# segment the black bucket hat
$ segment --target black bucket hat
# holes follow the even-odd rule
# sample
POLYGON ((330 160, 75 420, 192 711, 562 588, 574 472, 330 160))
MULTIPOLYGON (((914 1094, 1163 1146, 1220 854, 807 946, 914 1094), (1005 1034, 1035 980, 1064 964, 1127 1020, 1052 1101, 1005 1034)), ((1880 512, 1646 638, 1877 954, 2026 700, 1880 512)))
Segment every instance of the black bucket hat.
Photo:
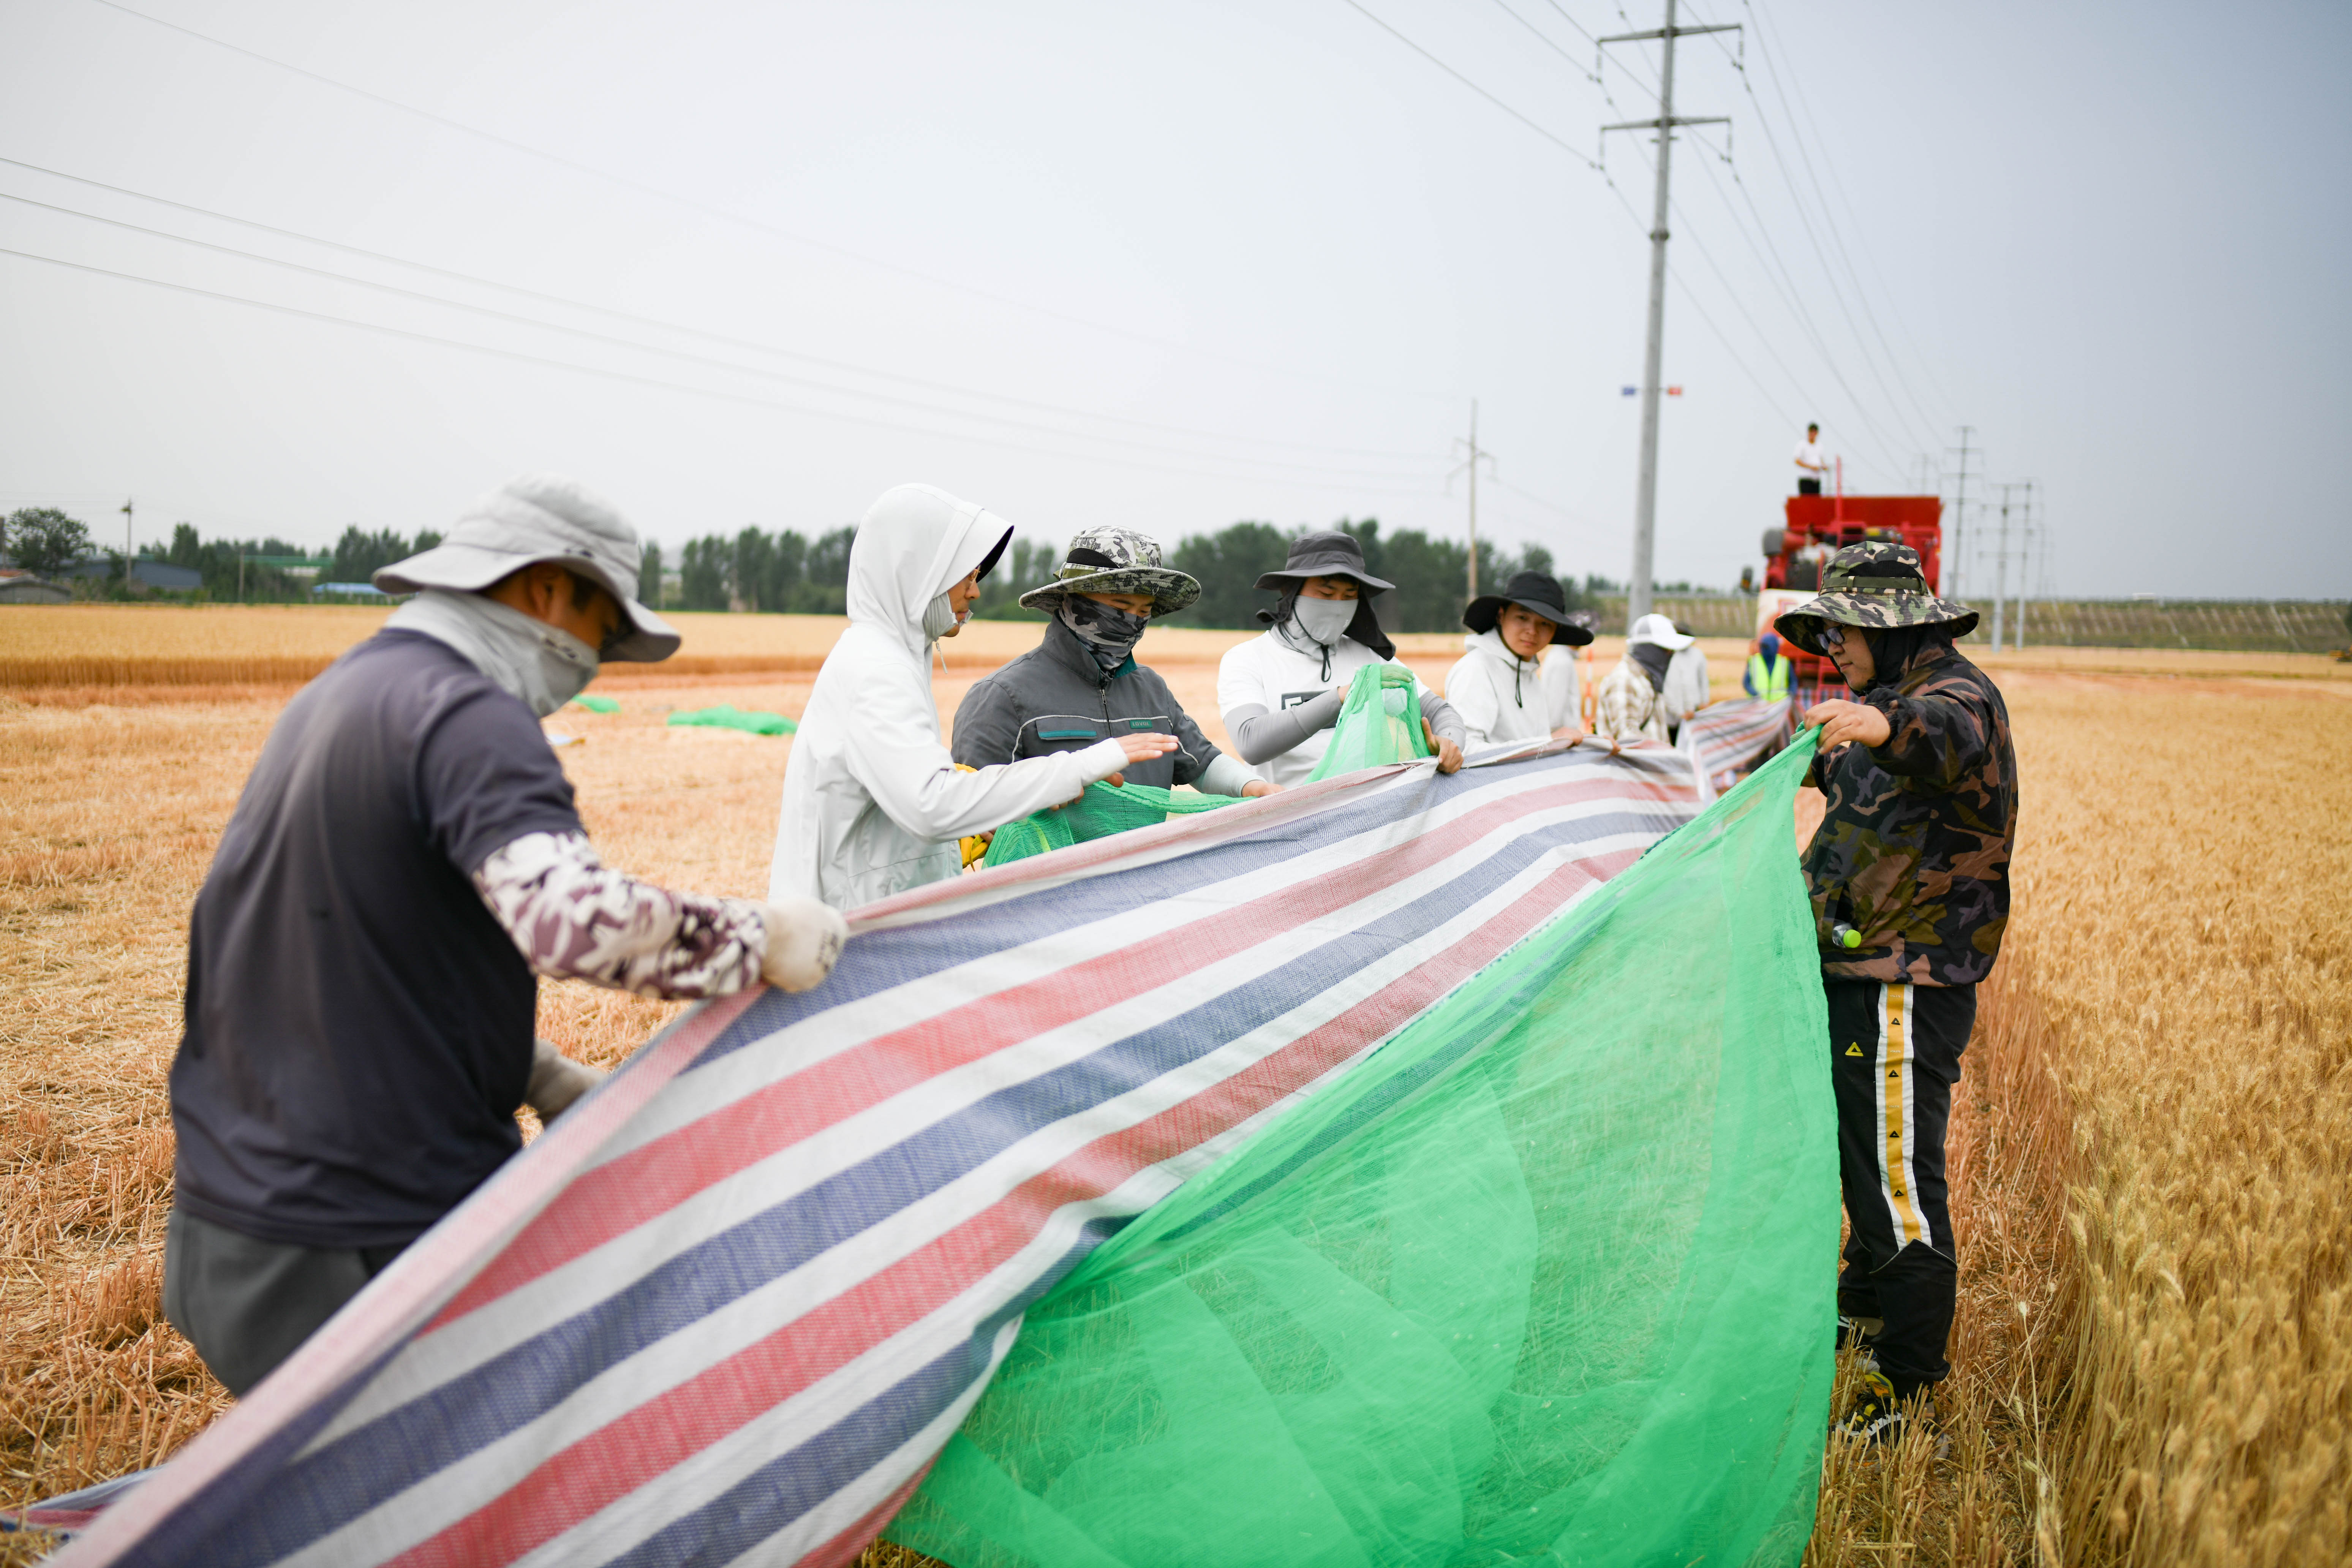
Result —
POLYGON ((1360 543, 1348 533, 1334 531, 1306 535, 1291 542, 1285 568, 1263 574, 1255 584, 1258 589, 1287 594, 1295 593, 1306 578, 1316 576, 1344 576, 1355 581, 1365 595, 1375 595, 1391 590, 1394 584, 1372 576, 1366 571, 1360 543))
POLYGON ((1578 647, 1591 643, 1594 634, 1591 628, 1572 619, 1565 603, 1565 594, 1557 578, 1538 572, 1521 572, 1511 577, 1501 594, 1483 595, 1472 601, 1463 614, 1463 623, 1474 632, 1484 633, 1496 629, 1502 608, 1512 604, 1554 625, 1554 642, 1562 646, 1578 647))

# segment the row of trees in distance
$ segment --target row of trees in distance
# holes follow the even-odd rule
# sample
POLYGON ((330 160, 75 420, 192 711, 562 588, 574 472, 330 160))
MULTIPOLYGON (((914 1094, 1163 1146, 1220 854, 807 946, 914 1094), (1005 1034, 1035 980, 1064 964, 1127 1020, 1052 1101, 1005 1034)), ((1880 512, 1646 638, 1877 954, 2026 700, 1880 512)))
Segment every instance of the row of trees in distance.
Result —
MULTIPOLYGON (((854 531, 845 527, 811 539, 789 529, 772 534, 754 526, 730 536, 716 534, 689 542, 680 552, 676 593, 667 602, 677 609, 844 614, 849 548, 854 531)), ((1376 519, 1339 522, 1363 548, 1368 572, 1397 585, 1378 600, 1381 623, 1393 632, 1437 632, 1458 629, 1466 596, 1468 550, 1465 542, 1412 530, 1385 532, 1376 519)), ((1244 521, 1216 531, 1186 536, 1164 554, 1168 564, 1199 580, 1202 598, 1178 619, 1207 627, 1252 629, 1257 610, 1272 606, 1274 596, 1255 587, 1259 575, 1284 566, 1292 535, 1267 522, 1244 521)), ((989 619, 1041 618, 1018 605, 1019 595, 1047 582, 1062 558, 1057 546, 1017 537, 982 586, 975 615, 989 619)), ((1517 571, 1555 572, 1552 555, 1538 544, 1511 553, 1482 540, 1478 548, 1481 592, 1496 592, 1517 571)), ((1601 595, 1622 590, 1600 575, 1562 579, 1570 608, 1598 608, 1601 595)), ((649 546, 640 587, 649 596, 663 576, 659 546, 649 546)))

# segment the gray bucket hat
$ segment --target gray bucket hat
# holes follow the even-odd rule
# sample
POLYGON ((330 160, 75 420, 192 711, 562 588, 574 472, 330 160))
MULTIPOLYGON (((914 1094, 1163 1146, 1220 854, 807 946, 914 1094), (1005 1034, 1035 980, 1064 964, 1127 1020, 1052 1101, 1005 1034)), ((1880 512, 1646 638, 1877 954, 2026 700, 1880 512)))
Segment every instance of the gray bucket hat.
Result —
POLYGON ((1979 624, 1979 612, 1929 592, 1919 555, 1907 545, 1878 540, 1843 547, 1823 565, 1819 595, 1775 617, 1775 627, 1782 638, 1808 654, 1826 656, 1819 639, 1820 628, 1826 623, 1866 628, 1887 628, 1917 625, 1949 624, 1955 637, 1964 637, 1979 624))
POLYGON ((1151 595, 1153 617, 1168 616, 1192 605, 1201 596, 1201 584, 1189 574, 1162 565, 1160 545, 1146 534, 1117 527, 1100 526, 1081 531, 1073 538, 1054 579, 1019 597, 1022 606, 1053 613, 1070 593, 1146 594, 1151 595))
POLYGON ((1394 584, 1370 575, 1365 567, 1361 546, 1356 539, 1344 532, 1334 531, 1306 535, 1291 542, 1285 567, 1261 575, 1255 585, 1258 589, 1294 594, 1305 579, 1313 576, 1345 576, 1358 583, 1360 589, 1370 595, 1391 590, 1394 584))
POLYGON ((517 477, 472 503, 440 545, 375 571, 373 585, 390 595, 433 588, 478 593, 520 568, 541 562, 555 562, 602 586, 617 600, 632 629, 601 655, 606 660, 656 662, 674 654, 682 640, 677 631, 635 599, 641 550, 636 531, 611 503, 572 479, 537 472, 517 477))

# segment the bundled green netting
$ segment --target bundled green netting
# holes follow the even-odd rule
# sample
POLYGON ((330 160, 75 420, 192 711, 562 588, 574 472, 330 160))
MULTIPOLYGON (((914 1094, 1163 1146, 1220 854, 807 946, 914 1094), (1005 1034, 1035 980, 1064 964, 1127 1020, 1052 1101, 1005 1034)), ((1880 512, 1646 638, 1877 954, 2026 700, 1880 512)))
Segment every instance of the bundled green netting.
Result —
POLYGON ((695 726, 726 728, 765 736, 789 735, 796 732, 797 723, 784 715, 759 710, 741 710, 730 704, 721 704, 711 708, 672 712, 666 722, 672 726, 695 726))
POLYGON ((988 868, 1130 829, 1163 823, 1172 816, 1192 814, 1235 804, 1238 797, 1172 790, 1146 785, 1115 785, 1099 782, 1090 784, 1078 800, 1023 817, 996 830, 982 865, 988 868))
POLYGON ((1130 1568, 1200 1564, 1336 1568, 1502 1564, 1795 1564, 1810 1534, 1828 1420, 1839 1204, 1823 996, 1792 831, 1793 795, 1813 750, 1810 733, 1690 825, 1470 980, 1374 1054, 1118 1234, 1030 1310, 1009 1359, 888 1537, 961 1568, 1130 1568))
POLYGON ((1309 782, 1433 754, 1423 736, 1418 689, 1411 671, 1400 664, 1381 663, 1362 667, 1355 674, 1325 754, 1309 777, 1309 782))
POLYGON ((599 714, 612 714, 620 710, 620 705, 616 700, 587 694, 580 694, 573 697, 571 700, 574 704, 599 714))

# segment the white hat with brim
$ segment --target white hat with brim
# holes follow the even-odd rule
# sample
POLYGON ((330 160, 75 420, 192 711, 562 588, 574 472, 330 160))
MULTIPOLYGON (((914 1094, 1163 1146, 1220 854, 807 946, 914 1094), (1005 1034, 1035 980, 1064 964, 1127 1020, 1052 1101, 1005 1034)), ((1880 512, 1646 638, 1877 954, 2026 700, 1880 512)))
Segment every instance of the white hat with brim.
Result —
POLYGON ((1679 651, 1691 646, 1696 639, 1691 636, 1677 632, 1671 618, 1655 613, 1642 616, 1634 622, 1628 634, 1628 643, 1648 643, 1674 651, 1679 651))
POLYGON ((603 586, 618 602, 632 629, 600 654, 604 660, 654 662, 667 658, 681 645, 680 634, 635 598, 641 549, 636 531, 610 503, 573 479, 549 474, 527 474, 512 479, 471 505, 440 545, 375 571, 373 585, 391 595, 430 588, 478 593, 527 565, 553 562, 603 586))

